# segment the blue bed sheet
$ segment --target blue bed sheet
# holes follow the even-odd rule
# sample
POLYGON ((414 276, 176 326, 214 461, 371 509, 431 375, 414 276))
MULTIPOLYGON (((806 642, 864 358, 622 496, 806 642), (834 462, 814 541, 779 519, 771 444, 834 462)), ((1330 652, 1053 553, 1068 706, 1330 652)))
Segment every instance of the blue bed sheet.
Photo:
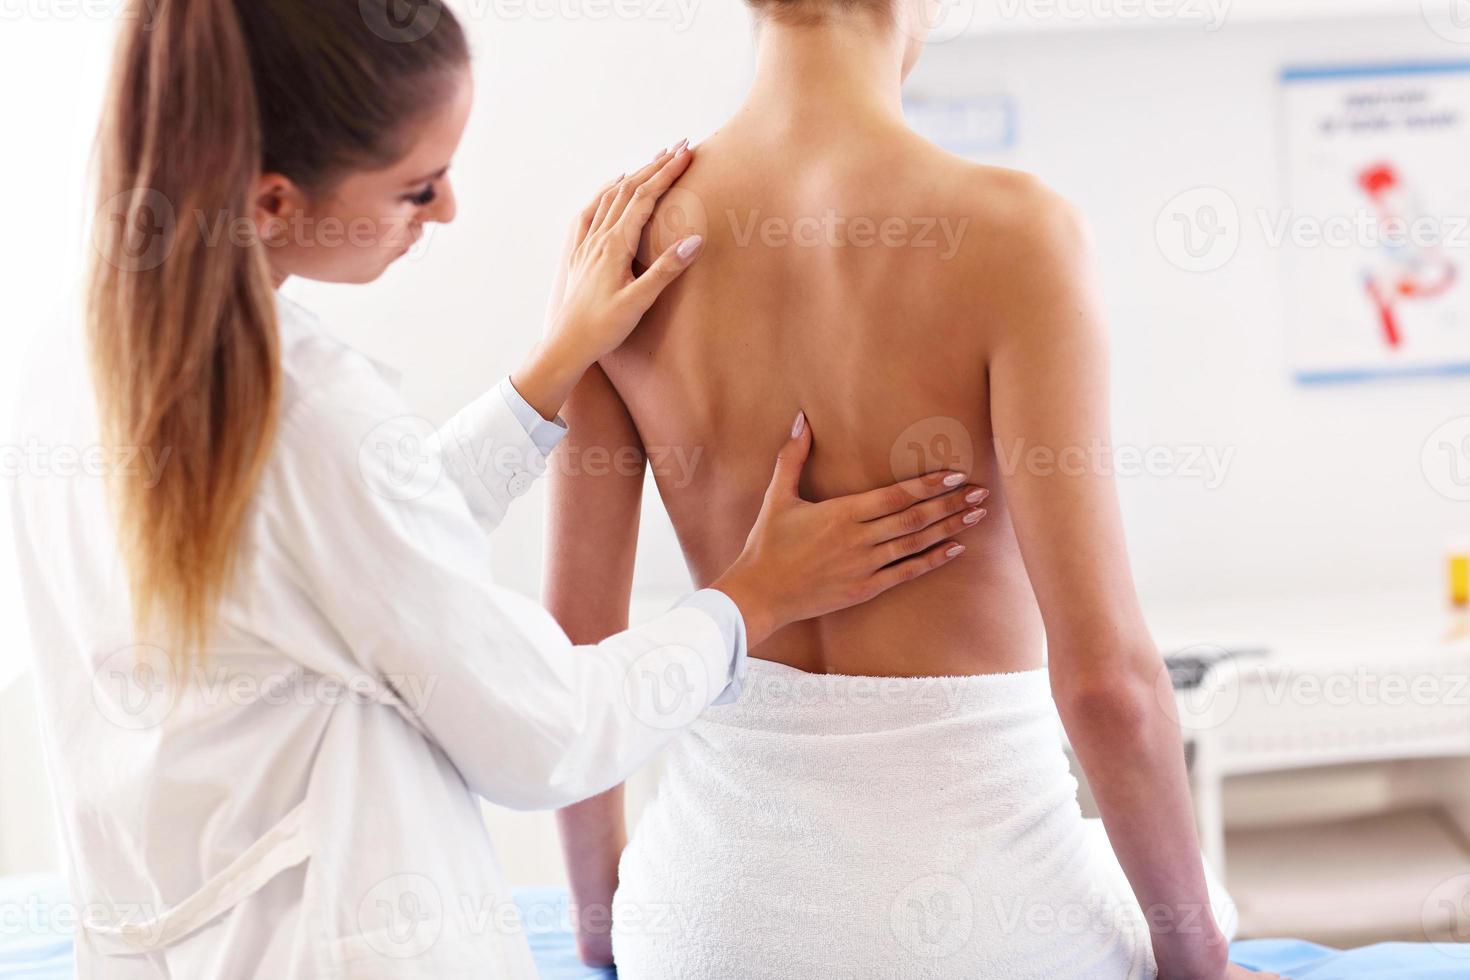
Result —
POLYGON ((1470 979, 1470 944, 1383 943, 1348 951, 1341 951, 1299 940, 1269 939, 1236 942, 1231 948, 1231 959, 1245 968, 1272 972, 1298 980, 1453 980, 1470 979))
MULTIPOLYGON (((1430 944, 1386 943, 1343 952, 1299 940, 1247 940, 1231 945, 1232 960, 1248 968, 1273 972, 1299 980, 1463 980, 1470 977, 1470 944, 1430 944)), ((70 980, 74 972, 68 901, 62 883, 52 876, 25 876, 0 879, 0 977, 4 980, 70 980)), ((568 898, 564 888, 519 889, 515 896, 543 980, 615 980, 616 971, 590 969, 579 961, 569 927, 568 898)))

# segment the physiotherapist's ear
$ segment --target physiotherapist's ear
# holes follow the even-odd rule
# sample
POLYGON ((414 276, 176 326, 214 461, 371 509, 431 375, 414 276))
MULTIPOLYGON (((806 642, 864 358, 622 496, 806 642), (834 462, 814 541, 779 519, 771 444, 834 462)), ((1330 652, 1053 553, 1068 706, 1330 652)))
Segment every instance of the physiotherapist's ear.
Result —
POLYGON ((307 197, 289 178, 277 173, 266 173, 257 178, 252 194, 253 208, 252 217, 260 238, 267 246, 278 247, 288 244, 292 219, 306 208, 307 197))

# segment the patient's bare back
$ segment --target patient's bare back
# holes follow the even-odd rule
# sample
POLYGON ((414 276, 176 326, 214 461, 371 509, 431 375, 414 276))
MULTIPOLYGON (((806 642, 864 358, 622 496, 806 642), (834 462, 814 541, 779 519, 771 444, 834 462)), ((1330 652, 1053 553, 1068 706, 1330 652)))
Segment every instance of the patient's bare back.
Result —
POLYGON ((743 124, 739 118, 700 146, 696 161, 656 215, 650 252, 692 229, 707 237, 704 255, 663 297, 627 343, 602 363, 637 426, 695 581, 707 585, 739 554, 769 480, 771 460, 798 409, 806 411, 816 439, 802 492, 811 501, 869 489, 938 468, 958 468, 990 492, 987 519, 958 539, 970 549, 960 561, 863 606, 785 629, 753 653, 811 672, 887 676, 955 675, 1032 669, 1041 665, 1041 622, 1009 516, 1002 471, 1025 447, 995 446, 989 411, 988 364, 1008 328, 1008 285, 1023 273, 1007 247, 1047 196, 1029 177, 966 162, 934 147, 895 123, 875 125, 871 132, 786 131, 743 124))

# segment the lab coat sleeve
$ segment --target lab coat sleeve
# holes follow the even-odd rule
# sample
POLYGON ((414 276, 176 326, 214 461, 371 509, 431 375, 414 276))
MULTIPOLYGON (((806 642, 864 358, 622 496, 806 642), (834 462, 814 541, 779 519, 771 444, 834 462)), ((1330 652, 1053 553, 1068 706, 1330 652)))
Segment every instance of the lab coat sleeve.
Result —
POLYGON ((547 457, 568 431, 562 420, 546 421, 525 401, 508 378, 457 414, 436 434, 445 474, 460 489, 473 516, 486 533, 492 533, 504 518, 511 501, 527 492, 545 471, 547 457))
POLYGON ((474 792, 497 804, 525 810, 561 807, 598 794, 631 776, 715 700, 737 690, 746 639, 737 609, 724 595, 700 593, 661 617, 591 647, 575 647, 548 612, 530 599, 494 585, 484 530, 498 523, 520 485, 509 482, 544 469, 544 458, 498 391, 448 427, 453 439, 469 432, 478 446, 452 448, 435 468, 433 454, 410 451, 433 437, 386 391, 347 399, 321 392, 283 415, 276 454, 259 494, 273 535, 300 587, 348 648, 353 662, 398 693, 400 710, 447 754, 474 792))

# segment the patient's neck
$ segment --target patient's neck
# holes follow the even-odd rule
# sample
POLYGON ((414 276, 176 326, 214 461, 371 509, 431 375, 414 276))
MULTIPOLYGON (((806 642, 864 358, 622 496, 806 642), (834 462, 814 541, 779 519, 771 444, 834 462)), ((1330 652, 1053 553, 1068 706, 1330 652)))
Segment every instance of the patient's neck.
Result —
POLYGON ((780 129, 796 136, 867 122, 902 122, 901 93, 906 45, 901 32, 868 16, 855 15, 815 25, 786 24, 772 19, 760 26, 756 77, 737 119, 780 129))

